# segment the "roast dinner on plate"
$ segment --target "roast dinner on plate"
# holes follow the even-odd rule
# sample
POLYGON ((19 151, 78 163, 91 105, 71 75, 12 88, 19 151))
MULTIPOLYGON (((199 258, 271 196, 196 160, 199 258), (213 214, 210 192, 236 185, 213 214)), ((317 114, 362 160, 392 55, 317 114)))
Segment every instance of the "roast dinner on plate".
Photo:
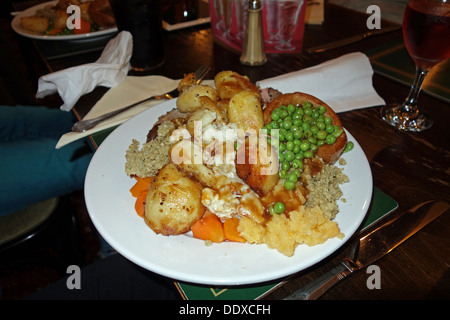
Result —
POLYGON ((60 0, 53 4, 49 4, 38 9, 34 14, 21 17, 20 22, 20 26, 26 30, 38 34, 49 36, 80 34, 96 31, 113 27, 116 25, 114 16, 108 0, 60 0), (66 25, 68 20, 73 21, 70 18, 74 11, 68 10, 71 5, 79 7, 80 19, 80 25, 75 28, 70 28, 66 25))
POLYGON ((150 232, 165 236, 188 234, 209 246, 228 241, 253 244, 263 244, 289 257, 293 255, 296 247, 301 244, 312 246, 323 243, 330 238, 343 238, 339 225, 333 220, 339 211, 338 201, 346 201, 339 186, 350 181, 342 168, 346 162, 340 155, 352 149, 353 143, 349 141, 338 115, 325 103, 316 97, 302 92, 282 93, 272 88, 259 88, 245 76, 226 70, 216 74, 212 85, 197 83, 194 73, 185 76, 178 84, 179 96, 176 101, 176 108, 161 116, 154 124, 150 124, 146 141, 131 140, 125 155, 125 173, 135 181, 130 191, 132 196, 136 198, 134 212, 142 217, 150 232))

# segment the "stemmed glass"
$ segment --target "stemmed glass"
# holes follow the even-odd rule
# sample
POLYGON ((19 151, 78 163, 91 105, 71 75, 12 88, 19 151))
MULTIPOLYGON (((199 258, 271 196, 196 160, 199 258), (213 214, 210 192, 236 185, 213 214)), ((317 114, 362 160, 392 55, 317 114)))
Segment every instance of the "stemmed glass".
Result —
POLYGON ((427 129, 432 126, 433 121, 419 110, 417 102, 423 82, 430 69, 440 62, 450 57, 450 1, 446 0, 409 0, 404 14, 403 23, 403 35, 406 47, 416 66, 416 75, 409 94, 405 101, 400 105, 390 105, 386 106, 381 109, 381 116, 384 121, 393 126, 401 130, 419 132, 427 129))
POLYGON ((279 32, 280 39, 281 43, 275 48, 282 51, 290 51, 295 49, 291 42, 293 36, 297 25, 299 14, 304 2, 303 0, 278 0, 278 10, 279 32))
POLYGON ((230 28, 232 17, 232 12, 233 0, 214 0, 214 7, 217 15, 219 19, 217 25, 217 27, 223 31, 224 32, 223 36, 226 38, 230 38, 231 36, 230 32, 230 28))
POLYGON ((279 1, 277 0, 265 0, 264 3, 266 10, 265 9, 266 14, 265 19, 266 17, 266 24, 269 37, 266 41, 266 42, 271 44, 278 43, 279 41, 279 31, 280 19, 278 15, 278 9, 279 1))

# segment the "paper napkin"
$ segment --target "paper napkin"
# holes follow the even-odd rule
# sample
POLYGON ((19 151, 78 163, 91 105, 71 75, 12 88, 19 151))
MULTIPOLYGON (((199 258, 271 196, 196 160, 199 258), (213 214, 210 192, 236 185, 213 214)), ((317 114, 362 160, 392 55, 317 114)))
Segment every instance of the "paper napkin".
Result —
MULTIPOLYGON (((159 95, 173 90, 177 87, 180 80, 175 80, 160 76, 144 76, 140 77, 134 76, 128 76, 122 83, 108 90, 83 119, 91 119, 101 115, 116 110, 147 98, 154 95, 159 95)), ((100 123, 93 128, 82 133, 68 132, 61 137, 56 146, 57 149, 76 140, 87 136, 102 130, 119 125, 132 117, 154 105, 159 104, 165 100, 155 100, 143 104, 119 114, 112 118, 100 123)))
POLYGON ((354 52, 309 68, 289 73, 257 82, 257 85, 261 88, 271 87, 284 93, 288 93, 300 91, 314 96, 325 102, 337 113, 368 107, 380 105, 384 105, 385 101, 379 96, 373 87, 372 82, 373 69, 367 56, 359 52, 354 52))
POLYGON ((130 60, 132 52, 132 37, 130 33, 126 31, 122 31, 114 38, 109 41, 102 53, 100 57, 96 62, 73 67, 45 75, 40 78, 38 82, 37 98, 42 98, 51 94, 58 93, 61 97, 64 103, 60 108, 65 111, 70 111, 81 96, 92 91, 97 86, 113 87, 119 84, 125 79, 130 68, 130 60))

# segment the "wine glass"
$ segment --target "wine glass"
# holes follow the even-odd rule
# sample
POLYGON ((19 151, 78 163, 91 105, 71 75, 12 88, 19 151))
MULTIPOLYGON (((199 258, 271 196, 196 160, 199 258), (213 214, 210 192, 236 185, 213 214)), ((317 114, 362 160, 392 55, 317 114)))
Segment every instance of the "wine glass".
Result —
POLYGON ((384 121, 393 126, 401 130, 419 132, 431 127, 433 123, 431 119, 420 111, 417 104, 422 85, 425 78, 429 71, 433 66, 450 57, 450 1, 446 0, 409 0, 406 7, 403 20, 403 35, 406 47, 408 52, 414 61, 416 66, 416 71, 415 78, 408 96, 404 102, 400 105, 390 105, 386 106, 381 109, 381 116, 384 121))
POLYGON ((230 29, 232 17, 232 12, 233 0, 214 0, 214 7, 218 18, 217 27, 221 30, 223 31, 223 36, 226 38, 231 38, 230 29))
POLYGON ((265 41, 270 44, 274 44, 279 42, 279 28, 280 20, 278 16, 278 10, 279 0, 265 0, 264 2, 266 17, 265 15, 267 29, 269 36, 265 41))
POLYGON ((279 33, 281 44, 277 45, 275 49, 282 51, 291 51, 296 48, 290 43, 295 32, 300 12, 304 2, 303 0, 277 0, 278 4, 279 33))

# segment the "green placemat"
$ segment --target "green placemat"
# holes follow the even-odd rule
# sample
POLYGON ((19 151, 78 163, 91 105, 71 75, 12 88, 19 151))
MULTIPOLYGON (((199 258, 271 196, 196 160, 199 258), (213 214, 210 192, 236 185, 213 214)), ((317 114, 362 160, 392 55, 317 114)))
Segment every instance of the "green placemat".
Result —
MULTIPOLYGON (((373 68, 376 73, 383 75, 389 78, 406 85, 411 85, 414 79, 415 73, 415 66, 404 45, 403 39, 399 39, 394 41, 389 42, 382 46, 378 47, 366 52, 371 62, 373 68)), ((450 103, 450 58, 433 67, 430 71, 426 78, 422 87, 423 91, 432 96, 450 103)))
MULTIPOLYGON (((274 282, 256 285, 227 287, 211 287, 180 282, 175 283, 183 299, 190 300, 255 300, 261 298, 283 284, 284 282, 278 280, 274 282)), ((363 224, 364 229, 385 215, 393 211, 398 207, 398 203, 379 189, 375 187, 373 193, 372 202, 366 219, 363 224)))
POLYGON ((115 127, 108 128, 104 130, 94 133, 90 136, 90 138, 93 144, 95 149, 97 149, 100 145, 106 138, 106 137, 114 131, 117 127, 118 126, 113 126, 115 127))

